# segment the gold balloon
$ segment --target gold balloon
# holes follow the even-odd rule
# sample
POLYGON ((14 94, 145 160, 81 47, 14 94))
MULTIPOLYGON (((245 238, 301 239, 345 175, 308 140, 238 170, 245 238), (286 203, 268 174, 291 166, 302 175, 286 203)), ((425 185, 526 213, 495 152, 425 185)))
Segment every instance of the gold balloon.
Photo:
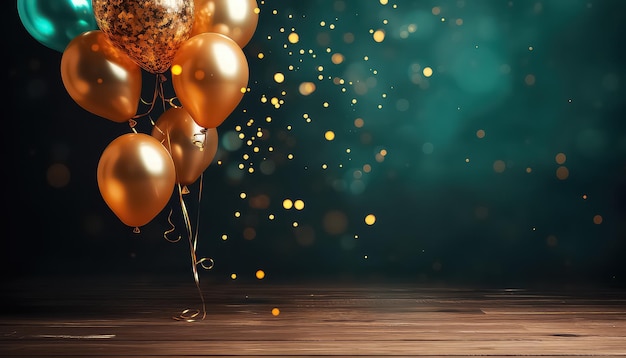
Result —
POLYGON ((171 70, 173 88, 182 105, 189 113, 197 124, 204 128, 216 128, 227 118, 238 105, 246 91, 249 77, 248 63, 244 53, 235 41, 224 35, 216 33, 204 33, 193 36, 181 46, 174 59, 171 70))
POLYGON ((115 45, 122 49, 142 68, 151 73, 163 73, 170 67, 172 59, 182 43, 189 38, 194 18, 194 0, 92 0, 94 15, 99 28, 104 32, 115 45))
POLYGON ((242 48, 251 40, 258 24, 259 10, 256 0, 194 0, 195 5, 194 16, 194 22, 192 28, 191 36, 206 32, 213 32, 220 33, 229 37, 235 41, 242 48))
POLYGON ((155 138, 147 134, 139 133, 127 133, 116 138, 106 147, 102 154, 97 167, 97 181, 100 192, 105 202, 121 221, 128 226, 135 227, 143 226, 151 221, 156 215, 160 213, 170 200, 176 183, 176 175, 173 160, 163 145, 155 138))
POLYGON ((152 131, 151 135, 161 142, 170 153, 174 162, 177 176, 177 181, 182 185, 189 185, 195 182, 211 163, 215 156, 218 148, 218 137, 216 128, 210 128, 206 129, 199 126, 195 122, 185 109, 180 107, 172 107, 164 112, 158 119, 152 131))
POLYGON ((142 76, 140 67, 131 60, 124 52, 113 45, 100 30, 92 30, 75 37, 64 50, 61 60, 61 73, 62 81, 67 91, 74 101, 89 112, 119 123, 128 121, 136 114, 140 99, 142 84, 142 76))

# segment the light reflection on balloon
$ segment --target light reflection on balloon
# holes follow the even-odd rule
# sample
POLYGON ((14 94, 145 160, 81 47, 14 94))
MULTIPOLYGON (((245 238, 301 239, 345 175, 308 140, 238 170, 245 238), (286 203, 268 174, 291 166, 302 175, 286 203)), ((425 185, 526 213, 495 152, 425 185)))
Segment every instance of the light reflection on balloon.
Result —
POLYGON ((222 34, 232 39, 242 48, 252 39, 258 23, 259 9, 256 0, 194 0, 195 6, 195 10, 194 21, 190 37, 201 33, 212 32, 222 34))
POLYGON ((91 1, 83 0, 17 0, 17 6, 18 14, 23 25, 30 35, 42 44, 50 48, 59 52, 63 52, 71 40, 82 33, 92 30, 98 29, 93 13, 91 1))
POLYGON ((116 138, 106 147, 100 158, 97 169, 97 181, 100 192, 104 200, 109 207, 124 224, 133 227, 139 227, 147 224, 161 211, 169 201, 173 192, 176 181, 174 164, 168 152, 159 141, 149 135, 141 133, 127 133, 116 138))
POLYGON ((248 85, 249 71, 247 59, 242 49, 231 39, 221 34, 215 33, 201 33, 184 42, 174 58, 171 69, 173 87, 182 105, 189 113, 197 124, 204 128, 216 128, 232 113, 242 99, 248 85))
POLYGON ((63 53, 61 60, 61 78, 68 93, 74 101, 86 110, 97 115, 119 123, 129 121, 136 113, 140 100, 142 85, 142 76, 140 67, 131 60, 124 52, 113 45, 100 30, 94 30, 82 34, 73 39, 63 53))
POLYGON ((187 185, 194 183, 212 162, 216 154, 218 146, 218 137, 216 128, 210 128, 206 129, 198 126, 186 110, 181 107, 174 107, 165 111, 158 119, 152 131, 152 136, 161 142, 171 154, 176 170, 178 184, 187 185))

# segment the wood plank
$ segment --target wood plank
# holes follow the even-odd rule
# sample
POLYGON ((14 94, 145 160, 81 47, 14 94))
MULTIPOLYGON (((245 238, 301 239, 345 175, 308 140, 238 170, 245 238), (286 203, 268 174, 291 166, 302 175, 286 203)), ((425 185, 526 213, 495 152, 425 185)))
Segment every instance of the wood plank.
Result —
POLYGON ((187 279, 100 279, 95 281, 67 278, 41 281, 25 280, 8 283, 0 319, 0 352, 3 357, 94 357, 269 356, 540 356, 626 356, 626 294, 619 290, 568 290, 498 289, 439 287, 421 287, 408 284, 341 284, 317 283, 311 284, 227 283, 205 282, 202 287, 207 306, 207 319, 194 322, 178 321, 172 318, 186 307, 201 307, 198 291, 187 279), (276 306, 281 313, 275 317, 270 311, 276 306))

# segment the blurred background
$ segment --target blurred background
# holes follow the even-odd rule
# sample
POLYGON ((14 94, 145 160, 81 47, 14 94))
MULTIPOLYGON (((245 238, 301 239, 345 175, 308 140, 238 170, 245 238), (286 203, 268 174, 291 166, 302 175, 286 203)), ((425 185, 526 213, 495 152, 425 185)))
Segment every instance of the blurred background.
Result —
MULTIPOLYGON (((512 1, 439 0, 435 1, 381 0, 354 1, 340 0, 282 1, 259 1, 259 21, 254 37, 244 48, 250 71, 249 89, 239 106, 219 128, 219 150, 214 161, 184 198, 197 239, 197 256, 214 259, 214 269, 200 272, 201 278, 240 282, 256 279, 258 269, 265 273, 263 280, 401 280, 418 283, 524 285, 552 283, 622 285, 626 283, 626 59, 622 36, 626 31, 626 6, 617 1, 578 0, 512 1)), ((36 275, 165 274, 190 272, 190 250, 177 191, 167 208, 137 234, 123 224, 105 204, 97 187, 96 170, 101 153, 114 138, 130 131, 129 126, 98 117, 79 107, 66 92, 59 72, 62 53, 42 45, 27 33, 13 4, 3 13, 8 55, 5 64, 4 158, 5 188, 1 265, 6 278, 36 275), (167 242, 163 233, 172 229, 171 237, 182 236, 178 243, 167 242)), ((153 92, 153 77, 146 72, 143 91, 147 100, 153 92)), ((137 128, 149 134, 147 118, 137 128)))

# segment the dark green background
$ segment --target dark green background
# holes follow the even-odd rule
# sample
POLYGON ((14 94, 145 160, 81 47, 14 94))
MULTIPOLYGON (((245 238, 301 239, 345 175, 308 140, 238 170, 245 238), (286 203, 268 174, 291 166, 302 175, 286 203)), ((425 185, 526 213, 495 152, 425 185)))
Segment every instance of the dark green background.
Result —
MULTIPOLYGON (((242 280, 254 280, 254 271, 264 269, 267 280, 344 279, 399 279, 425 283, 514 284, 565 283, 623 285, 626 281, 626 133, 625 6, 621 1, 573 0, 521 1, 421 1, 391 0, 385 6, 374 0, 317 1, 267 1, 260 5, 261 13, 255 36, 244 49, 250 64, 250 89, 235 112, 219 127, 221 166, 214 163, 205 171, 201 201, 197 201, 198 183, 186 198, 194 229, 199 229, 198 256, 215 259, 213 271, 201 271, 202 277, 227 281, 233 272, 242 280), (345 217, 346 228, 340 233, 328 232, 324 223, 329 212, 345 217), (564 181, 556 177, 556 155, 564 152, 569 176, 564 181), (284 198, 305 200, 304 211, 282 209, 284 198), (238 125, 247 140, 261 128, 265 134, 250 146, 236 138, 238 125), (270 198, 269 208, 251 208, 249 199, 263 194, 270 198), (317 85, 315 93, 303 97, 297 87, 307 80, 317 85), (385 30, 384 42, 375 43, 369 30, 385 30), (280 109, 262 101, 261 97, 284 99, 280 109), (378 220, 372 227, 364 224, 364 217, 372 212, 378 220), (332 64, 333 52, 345 55, 344 63, 332 64), (292 45, 286 38, 293 28, 300 40, 292 45), (272 79, 275 72, 285 73, 285 82, 278 84, 272 79), (252 228, 256 234, 252 240, 244 239, 244 230, 252 228), (336 133, 333 142, 323 139, 327 129, 336 133), (493 170, 496 160, 505 164, 503 173, 493 170), (427 79, 421 72, 426 65, 435 71, 427 79), (381 163, 375 157, 383 148, 388 153, 381 163), (354 126, 356 117, 365 120, 362 129, 354 126), (350 44, 343 40, 346 32, 355 36, 350 44), (602 224, 594 224, 594 215, 602 215, 602 224), (334 77, 346 80, 343 85, 333 84, 334 77), (365 164, 372 165, 369 173, 360 172, 365 164), (481 129, 487 134, 481 139, 475 134, 481 129), (527 75, 534 75, 534 83, 527 84, 527 75)), ((73 102, 62 85, 59 69, 62 54, 37 43, 22 26, 13 3, 4 10, 5 87, 3 129, 5 199, 3 212, 2 269, 5 275, 183 273, 190 270, 188 245, 175 194, 169 207, 137 235, 120 222, 101 199, 96 180, 97 162, 107 144, 130 128, 93 115, 73 102), (54 164, 66 165, 71 176, 68 185, 56 189, 47 182, 47 170, 54 164), (177 231, 184 239, 174 244, 163 239, 169 209, 173 210, 177 231)), ((146 98, 152 94, 152 77, 147 73, 143 84, 146 98)), ((139 128, 148 133, 150 124, 145 118, 139 128)))

